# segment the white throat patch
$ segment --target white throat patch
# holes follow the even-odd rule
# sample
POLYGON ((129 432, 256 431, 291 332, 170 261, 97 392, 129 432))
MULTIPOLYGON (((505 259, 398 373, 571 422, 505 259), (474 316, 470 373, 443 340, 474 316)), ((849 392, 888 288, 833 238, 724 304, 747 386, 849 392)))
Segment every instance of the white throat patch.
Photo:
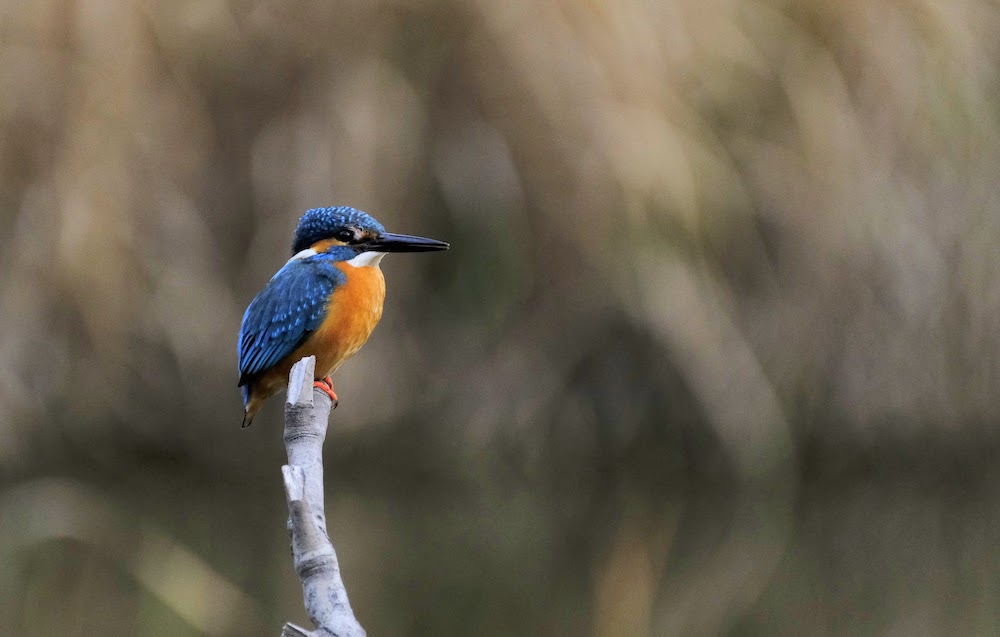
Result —
POLYGON ((385 253, 371 251, 367 251, 359 254, 345 263, 357 268, 369 266, 378 267, 381 260, 385 255, 385 253))

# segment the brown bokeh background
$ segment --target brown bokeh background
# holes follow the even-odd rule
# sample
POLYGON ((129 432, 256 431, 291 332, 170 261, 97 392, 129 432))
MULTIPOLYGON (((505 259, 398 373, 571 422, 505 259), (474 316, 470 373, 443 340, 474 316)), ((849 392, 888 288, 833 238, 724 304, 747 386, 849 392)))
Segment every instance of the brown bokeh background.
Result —
POLYGON ((447 254, 391 256, 383 262, 389 291, 383 322, 363 352, 341 369, 326 456, 331 532, 357 615, 371 635, 703 635, 736 634, 986 635, 1000 633, 1000 391, 1000 74, 1000 7, 994 0, 769 0, 366 2, 5 0, 0 12, 0 635, 276 635, 286 619, 307 624, 284 530, 280 399, 242 432, 234 349, 241 312, 288 255, 295 218, 310 206, 348 204, 367 210, 392 230, 450 240, 447 254))

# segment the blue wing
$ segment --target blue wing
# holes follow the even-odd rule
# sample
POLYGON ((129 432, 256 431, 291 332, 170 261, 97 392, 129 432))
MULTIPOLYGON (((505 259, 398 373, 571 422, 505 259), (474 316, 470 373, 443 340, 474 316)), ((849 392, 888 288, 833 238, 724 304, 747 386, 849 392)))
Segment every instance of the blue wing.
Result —
POLYGON ((335 288, 347 281, 345 275, 332 264, 316 259, 307 258, 291 261, 281 269, 251 303, 244 314, 238 340, 238 351, 240 378, 239 386, 244 386, 252 376, 268 369, 295 350, 322 322, 327 312, 327 302, 335 288))

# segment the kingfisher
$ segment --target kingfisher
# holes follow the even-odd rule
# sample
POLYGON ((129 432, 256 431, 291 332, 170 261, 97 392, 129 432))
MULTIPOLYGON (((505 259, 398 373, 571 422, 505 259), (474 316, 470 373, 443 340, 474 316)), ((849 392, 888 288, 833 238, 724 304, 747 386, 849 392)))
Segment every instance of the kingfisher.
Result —
POLYGON ((314 385, 329 395, 335 408, 339 402, 330 376, 364 345, 382 316, 386 282, 378 265, 387 252, 429 252, 449 249, 449 243, 417 236, 390 233, 376 220, 361 210, 345 206, 308 209, 300 219, 295 230, 290 259, 253 300, 244 313, 237 343, 240 387, 245 407, 243 427, 249 426, 264 401, 285 386, 291 367, 302 358, 312 355, 316 357, 314 385))

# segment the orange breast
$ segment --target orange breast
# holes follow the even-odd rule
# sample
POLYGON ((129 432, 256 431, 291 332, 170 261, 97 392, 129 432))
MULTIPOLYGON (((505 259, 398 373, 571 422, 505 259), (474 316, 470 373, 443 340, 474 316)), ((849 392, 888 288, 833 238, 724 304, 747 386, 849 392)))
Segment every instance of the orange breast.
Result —
POLYGON ((316 377, 321 378, 332 374, 340 365, 357 352, 368 339, 382 315, 385 292, 385 283, 381 270, 376 266, 354 267, 342 261, 335 265, 346 275, 346 282, 337 288, 330 297, 326 318, 319 328, 289 357, 294 362, 305 356, 316 355, 316 377))

